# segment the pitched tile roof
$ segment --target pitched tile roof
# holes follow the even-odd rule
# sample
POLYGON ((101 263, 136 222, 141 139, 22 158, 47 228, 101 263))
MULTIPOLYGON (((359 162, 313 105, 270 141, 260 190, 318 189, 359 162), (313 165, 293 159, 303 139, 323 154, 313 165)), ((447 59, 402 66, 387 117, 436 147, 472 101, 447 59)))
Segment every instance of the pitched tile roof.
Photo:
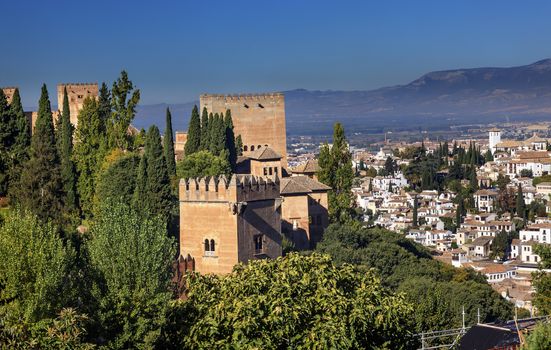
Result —
POLYGON ((294 173, 315 173, 319 171, 318 161, 314 159, 310 160, 308 160, 304 163, 300 164, 294 168, 290 170, 294 173))
POLYGON ((306 176, 293 176, 291 177, 282 178, 281 181, 280 189, 281 194, 290 194, 309 193, 317 191, 326 191, 331 189, 330 187, 323 184, 306 176))
POLYGON ((265 147, 255 150, 249 157, 249 158, 257 160, 277 160, 282 158, 283 157, 269 147, 265 147))

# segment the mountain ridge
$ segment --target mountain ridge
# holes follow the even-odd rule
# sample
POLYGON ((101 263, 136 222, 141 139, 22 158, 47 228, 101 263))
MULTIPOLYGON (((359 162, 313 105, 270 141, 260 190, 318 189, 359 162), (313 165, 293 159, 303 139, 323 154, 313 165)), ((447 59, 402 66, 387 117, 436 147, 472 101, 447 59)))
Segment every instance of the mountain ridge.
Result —
MULTIPOLYGON (((453 69, 429 72, 404 85, 397 85, 370 90, 309 90, 301 88, 285 91, 286 112, 288 131, 299 133, 330 133, 332 125, 335 121, 341 121, 348 128, 359 131, 367 131, 380 129, 429 127, 446 126, 475 122, 493 122, 507 118, 511 120, 538 120, 551 116, 551 59, 547 58, 524 66, 467 68, 453 69)), ((139 106, 136 123, 164 125, 164 109, 166 104, 139 106)), ((198 101, 186 102, 188 103, 170 105, 177 130, 186 130, 191 109, 198 101)))

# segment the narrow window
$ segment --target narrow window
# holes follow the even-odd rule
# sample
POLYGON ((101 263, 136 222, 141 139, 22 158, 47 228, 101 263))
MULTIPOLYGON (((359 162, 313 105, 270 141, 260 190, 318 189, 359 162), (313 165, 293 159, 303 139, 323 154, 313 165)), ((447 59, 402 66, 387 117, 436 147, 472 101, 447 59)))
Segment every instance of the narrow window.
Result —
POLYGON ((272 175, 273 173, 272 167, 269 167, 269 175, 272 175))
POLYGON ((268 175, 268 172, 266 167, 264 167, 263 170, 265 176, 268 175))
POLYGON ((278 175, 278 169, 276 166, 274 169, 274 174, 277 175, 278 175))
POLYGON ((262 251, 263 249, 263 235, 255 235, 254 237, 255 251, 258 252, 262 251))
POLYGON ((253 145, 251 145, 251 150, 250 148, 251 152, 255 150, 255 146, 253 145))
POLYGON ((248 146, 244 145, 246 146, 243 146, 243 151, 246 151, 244 152, 248 151, 248 146))
POLYGON ((215 241, 216 240, 212 239, 210 241, 210 251, 214 252, 215 250, 215 241))
POLYGON ((260 149, 261 147, 261 145, 259 145, 258 144, 257 149, 260 149))
POLYGON ((205 252, 210 251, 210 248, 209 241, 210 240, 206 239, 204 241, 204 250, 205 252))

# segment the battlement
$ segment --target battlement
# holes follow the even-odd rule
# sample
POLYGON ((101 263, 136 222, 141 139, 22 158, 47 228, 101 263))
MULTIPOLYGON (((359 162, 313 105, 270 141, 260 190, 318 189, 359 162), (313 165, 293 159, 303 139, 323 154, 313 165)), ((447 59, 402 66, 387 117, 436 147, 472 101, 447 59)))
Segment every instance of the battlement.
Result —
POLYGON ((58 85, 58 89, 61 87, 83 87, 93 87, 97 88, 98 87, 98 83, 97 82, 93 82, 91 83, 59 83, 58 85))
POLYGON ((279 180, 276 176, 274 179, 266 177, 249 175, 234 175, 229 179, 225 176, 200 178, 198 179, 181 179, 179 185, 179 201, 232 202, 230 203, 274 199, 280 196, 279 180))
POLYGON ((220 94, 201 94, 200 99, 204 101, 211 100, 217 102, 231 103, 244 102, 258 102, 262 101, 279 102, 284 102, 284 94, 279 92, 274 93, 247 94, 226 94, 228 95, 220 94))

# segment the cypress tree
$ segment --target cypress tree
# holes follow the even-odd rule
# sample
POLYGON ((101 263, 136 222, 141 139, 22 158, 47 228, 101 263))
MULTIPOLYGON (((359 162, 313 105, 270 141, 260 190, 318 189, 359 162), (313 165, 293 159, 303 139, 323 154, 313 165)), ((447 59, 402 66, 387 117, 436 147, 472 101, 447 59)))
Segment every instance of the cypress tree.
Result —
POLYGON ((234 169, 237 161, 237 157, 238 151, 236 147, 236 142, 233 122, 231 114, 231 110, 227 109, 226 112, 224 121, 226 134, 226 143, 225 147, 229 153, 229 161, 232 169, 234 169))
MULTIPOLYGON (((170 178, 171 177, 176 175, 175 155, 174 148, 174 144, 171 113, 168 107, 166 110, 166 128, 164 138, 164 151, 168 174, 170 178)), ((199 123, 199 118, 197 113, 197 120, 199 123)))
POLYGON ((188 130, 187 140, 185 144, 185 155, 190 155, 197 152, 201 149, 202 134, 202 130, 197 106, 195 105, 192 111, 190 120, 188 130))
POLYGON ((210 144, 209 137, 209 115, 207 110, 204 106, 202 113, 200 130, 201 128, 200 145, 200 150, 208 150, 209 144, 210 144))
POLYGON ((18 188, 17 199, 21 206, 28 209, 43 220, 51 219, 56 223, 60 223, 60 214, 62 207, 63 190, 62 186, 59 155, 57 151, 53 125, 51 107, 45 83, 42 87, 41 96, 39 102, 39 108, 34 131, 31 141, 30 154, 29 160, 25 164, 22 171, 19 189, 18 188))
POLYGON ((136 182, 132 203, 135 209, 139 211, 145 211, 148 204, 146 200, 147 182, 147 160, 145 154, 140 157, 140 161, 137 169, 136 182))
POLYGON ((163 152, 159 130, 156 126, 151 126, 147 133, 145 149, 145 153, 147 164, 147 174, 146 195, 143 199, 147 201, 147 205, 151 215, 160 215, 168 220, 171 212, 172 199, 170 183, 165 158, 163 152))
POLYGON ((321 147, 318 164, 320 168, 318 175, 319 181, 331 187, 328 198, 329 202, 329 213, 331 221, 343 223, 351 219, 353 215, 353 198, 351 190, 354 173, 351 156, 345 136, 343 127, 340 123, 336 123, 334 127, 333 140, 333 145, 331 148, 326 144, 321 147))
POLYGON ((75 131, 75 143, 73 151, 73 157, 78 173, 77 189, 80 202, 80 207, 87 218, 92 217, 94 206, 94 198, 98 173, 107 153, 108 145, 108 141, 104 129, 104 125, 99 112, 99 102, 92 98, 86 98, 83 103, 83 108, 79 113, 77 127, 75 131))
POLYGON ((461 224, 463 212, 463 200, 460 194, 458 196, 458 202, 456 212, 456 228, 459 228, 461 224))
POLYGON ((73 126, 70 119, 70 111, 66 87, 64 90, 62 115, 60 117, 61 123, 59 127, 58 135, 60 135, 60 138, 58 142, 61 168, 61 174, 63 182, 63 187, 65 195, 65 212, 78 215, 78 205, 76 189, 76 175, 75 166, 72 160, 73 146, 73 126))
POLYGON ((8 191, 11 192, 18 182, 20 177, 22 165, 28 160, 29 154, 29 148, 31 140, 31 134, 29 122, 24 112, 20 96, 19 90, 15 89, 10 107, 11 114, 15 123, 15 136, 11 151, 11 155, 12 163, 9 175, 10 179, 10 182, 8 191))
POLYGON ((238 135, 236 138, 235 145, 236 143, 236 150, 237 156, 242 156, 243 152, 243 144, 241 135, 238 135))
POLYGON ((9 185, 9 178, 8 174, 11 166, 9 152, 13 143, 14 133, 14 126, 12 115, 5 95, 2 89, 0 89, 0 196, 6 196, 9 185))
POLYGON ((226 146, 226 128, 224 122, 223 117, 216 113, 213 118, 212 124, 209 119, 209 122, 211 130, 209 151, 214 155, 219 156, 221 155, 226 146))
MULTIPOLYGON (((416 194, 414 197, 413 210, 413 225, 414 227, 418 227, 418 202, 416 194)), ((371 183, 370 184, 371 186, 371 183)))
POLYGON ((111 114, 111 94, 105 82, 103 82, 99 91, 98 106, 98 111, 99 119, 101 122, 100 126, 99 126, 101 130, 106 131, 106 126, 110 118, 111 114))
POLYGON ((518 185, 516 203, 516 207, 517 215, 525 220, 526 216, 526 209, 521 184, 519 183, 518 185))

